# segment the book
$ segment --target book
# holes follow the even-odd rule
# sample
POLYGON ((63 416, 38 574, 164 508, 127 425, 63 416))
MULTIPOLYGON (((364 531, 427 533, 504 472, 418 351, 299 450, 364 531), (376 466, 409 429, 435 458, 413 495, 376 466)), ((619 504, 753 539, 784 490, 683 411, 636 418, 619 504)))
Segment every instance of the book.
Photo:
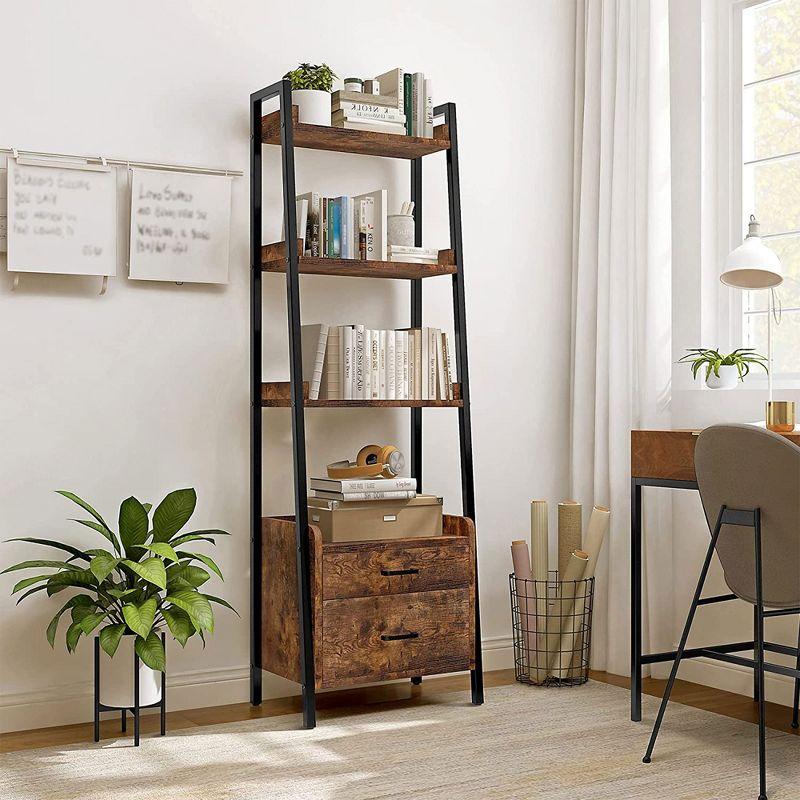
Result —
POLYGON ((385 372, 385 386, 386 388, 385 399, 390 400, 401 399, 397 396, 396 381, 397 370, 396 349, 396 336, 395 331, 385 331, 385 362, 384 366, 385 372))
POLYGON ((379 384, 378 399, 384 400, 388 399, 387 366, 388 347, 387 342, 387 330, 380 330, 378 333, 378 381, 379 384))
POLYGON ((380 331, 376 330, 370 330, 370 381, 371 399, 382 399, 380 393, 380 356, 379 341, 380 331))
POLYGON ((355 381, 353 399, 360 400, 366 399, 365 388, 365 364, 366 360, 365 339, 365 329, 363 325, 355 325, 355 360, 354 379, 355 381))
POLYGON ((420 399, 425 400, 432 399, 431 395, 430 376, 430 328, 424 327, 420 330, 421 342, 421 355, 420 359, 421 379, 420 399))
POLYGON ((358 229, 359 235, 359 257, 363 260, 368 259, 368 229, 367 210, 368 200, 355 198, 358 207, 359 219, 358 229))
POLYGON ((334 110, 332 114, 332 122, 347 121, 371 120, 386 121, 398 124, 405 126, 406 119, 404 114, 393 108, 389 109, 385 107, 368 104, 357 104, 353 103, 347 105, 351 107, 334 110))
POLYGON ((329 326, 325 324, 301 325, 302 377, 303 381, 309 381, 309 400, 315 400, 319 398, 319 389, 321 380, 329 326))
POLYGON ((311 477, 309 481, 309 489, 350 494, 355 492, 390 491, 403 491, 416 490, 416 479, 409 477, 399 477, 390 479, 384 478, 365 478, 345 479, 317 478, 311 477))
POLYGON ((340 348, 342 360, 342 377, 341 381, 342 393, 342 399, 347 400, 353 400, 353 335, 354 331, 353 326, 341 326, 342 340, 341 348, 340 348))
POLYGON ((435 345, 436 349, 437 388, 437 398, 441 400, 449 400, 448 396, 445 369, 445 356, 443 347, 445 334, 437 328, 435 345))
POLYGON ((364 390, 363 399, 368 400, 372 400, 372 352, 371 348, 372 334, 371 330, 365 328, 364 335, 364 390))
POLYGON ((413 399, 418 400, 425 399, 422 393, 423 389, 422 380, 422 329, 413 329, 413 353, 410 352, 411 365, 413 365, 413 386, 414 388, 413 399))
POLYGON ((336 326, 329 326, 319 393, 320 399, 338 400, 342 399, 341 386, 340 341, 340 329, 336 326))
POLYGON ((445 390, 445 394, 443 399, 449 400, 453 399, 451 374, 450 363, 450 355, 448 347, 448 338, 446 334, 442 332, 441 341, 442 339, 441 348, 443 363, 443 378, 445 390))
POLYGON ((432 90, 431 79, 424 79, 424 97, 425 101, 424 116, 424 138, 433 138, 433 111, 432 90))
POLYGON ((404 245, 388 245, 387 249, 390 254, 404 254, 426 256, 434 256, 438 257, 439 252, 438 249, 404 245))
POLYGON ((309 192, 299 195, 296 199, 306 201, 307 207, 304 246, 304 254, 309 256, 316 257, 320 256, 319 249, 319 203, 320 197, 317 192, 309 192))
MULTIPOLYGON (((404 84, 404 74, 401 68, 396 68, 375 77, 379 84, 382 96, 394 98, 394 106, 399 111, 403 112, 404 84)), ((371 96, 371 101, 376 96, 371 96)))
POLYGON ((403 109, 406 120, 406 134, 411 136, 412 110, 412 75, 409 73, 404 73, 404 104, 403 109))
POLYGON ((332 111, 335 110, 343 104, 350 103, 357 103, 361 104, 367 102, 371 105, 392 108, 398 111, 402 111, 402 108, 398 105, 396 96, 390 96, 384 93, 378 95, 355 92, 348 92, 343 90, 339 90, 331 93, 331 105, 332 111))
POLYGON ((411 136, 419 136, 419 97, 420 91, 419 87, 418 72, 411 75, 411 136))
POLYGON ((338 197, 331 200, 332 206, 332 257, 337 258, 341 257, 342 236, 341 235, 342 198, 338 197))
POLYGON ((387 133, 399 135, 404 135, 404 124, 378 120, 346 120, 344 121, 333 122, 331 127, 352 130, 358 130, 383 133, 387 133))
POLYGON ((345 502, 380 500, 407 500, 416 498, 416 490, 410 490, 370 491, 344 493, 340 492, 319 490, 314 490, 315 496, 320 498, 345 502))
POLYGON ((363 199, 371 200, 371 218, 370 215, 370 208, 367 209, 367 259, 384 261, 388 260, 387 247, 387 214, 388 202, 386 189, 380 189, 354 197, 355 202, 363 199), (370 248, 370 218, 371 219, 372 241, 370 248))
POLYGON ((396 337, 399 333, 399 345, 397 354, 398 362, 398 375, 401 382, 401 386, 399 399, 407 400, 410 396, 409 391, 408 348, 408 331, 396 331, 396 337))
POLYGON ((453 384, 456 378, 456 364, 453 357, 453 353, 451 347, 451 343, 449 338, 445 336, 445 340, 447 357, 447 383, 449 395, 449 399, 454 399, 453 392, 453 384))
POLYGON ((424 137, 425 129, 425 98, 424 73, 418 72, 413 75, 413 87, 415 91, 414 97, 415 105, 414 109, 415 123, 415 136, 424 137))
POLYGON ((400 262, 426 264, 438 264, 439 262, 438 257, 434 256, 419 256, 404 254, 389 253, 388 261, 396 262, 400 262))

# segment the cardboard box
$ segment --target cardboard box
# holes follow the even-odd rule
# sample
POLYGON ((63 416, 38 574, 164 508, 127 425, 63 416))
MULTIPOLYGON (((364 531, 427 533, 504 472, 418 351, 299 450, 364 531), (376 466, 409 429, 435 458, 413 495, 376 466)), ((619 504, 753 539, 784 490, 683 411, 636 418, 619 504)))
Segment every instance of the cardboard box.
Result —
POLYGON ((347 502, 313 497, 308 499, 309 523, 320 528, 324 542, 367 541, 371 540, 437 536, 442 535, 442 498, 431 495, 418 495, 415 499, 400 501, 383 500, 379 501, 347 502))

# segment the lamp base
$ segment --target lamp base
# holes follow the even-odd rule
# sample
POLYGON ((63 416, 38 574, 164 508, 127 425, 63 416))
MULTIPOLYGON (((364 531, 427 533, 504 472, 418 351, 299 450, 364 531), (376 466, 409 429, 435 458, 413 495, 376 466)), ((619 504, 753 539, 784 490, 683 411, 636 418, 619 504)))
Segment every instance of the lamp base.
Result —
POLYGON ((766 427, 770 430, 777 433, 789 433, 793 431, 795 427, 795 405, 794 401, 768 401, 766 404, 766 427))

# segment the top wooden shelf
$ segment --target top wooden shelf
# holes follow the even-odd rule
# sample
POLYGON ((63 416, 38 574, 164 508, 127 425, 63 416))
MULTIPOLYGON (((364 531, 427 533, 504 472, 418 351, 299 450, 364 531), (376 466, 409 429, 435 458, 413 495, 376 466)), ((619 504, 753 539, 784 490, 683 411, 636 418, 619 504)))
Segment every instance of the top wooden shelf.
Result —
MULTIPOLYGON (((426 138, 369 131, 364 131, 313 125, 298 122, 298 107, 293 105, 292 112, 294 127, 294 146, 302 148, 406 159, 414 159, 450 148, 449 130, 446 125, 435 126, 433 138, 426 138)), ((262 118, 262 142, 266 144, 280 145, 280 112, 274 112, 262 118)))

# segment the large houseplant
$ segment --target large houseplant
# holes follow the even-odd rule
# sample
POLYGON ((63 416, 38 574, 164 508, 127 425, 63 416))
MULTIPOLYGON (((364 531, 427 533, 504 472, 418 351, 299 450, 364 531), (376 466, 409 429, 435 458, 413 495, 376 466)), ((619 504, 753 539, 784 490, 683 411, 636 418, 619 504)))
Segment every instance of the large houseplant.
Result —
POLYGON ((734 388, 738 381, 743 381, 750 371, 752 366, 760 366, 768 373, 768 361, 766 357, 759 354, 753 349, 747 348, 739 348, 726 355, 721 354, 718 349, 698 348, 688 349, 686 354, 677 363, 690 363, 693 377, 695 380, 699 371, 704 368, 706 384, 709 388, 716 389, 720 388, 725 389, 734 388))
POLYGON ((68 611, 71 621, 66 630, 66 649, 73 653, 81 637, 98 631, 101 648, 113 659, 101 684, 101 702, 114 706, 133 705, 125 701, 132 696, 134 648, 144 666, 140 669, 141 704, 156 702, 161 698, 158 674, 165 669, 165 654, 159 633, 166 628, 182 646, 193 636, 214 632, 213 603, 233 609, 227 601, 199 590, 214 573, 222 579, 222 572, 212 558, 193 548, 227 532, 219 530, 197 530, 181 533, 197 506, 195 489, 188 488, 170 492, 149 516, 152 506, 131 496, 122 502, 119 511, 117 533, 89 503, 69 491, 57 492, 81 507, 92 518, 73 520, 99 534, 106 541, 103 548, 81 548, 61 541, 31 537, 16 538, 8 541, 24 541, 67 552, 65 560, 28 560, 10 566, 2 572, 36 569, 39 573, 16 582, 11 594, 25 590, 16 603, 41 590, 52 596, 67 590, 78 590, 60 608, 46 628, 47 641, 53 646, 61 617, 68 611), (41 568, 54 570, 42 574, 41 568))
POLYGON ((330 94, 336 75, 327 64, 315 65, 304 62, 294 69, 286 73, 283 77, 290 80, 292 87, 292 103, 298 106, 298 121, 303 123, 326 126, 330 126, 331 120, 331 107, 330 94))

